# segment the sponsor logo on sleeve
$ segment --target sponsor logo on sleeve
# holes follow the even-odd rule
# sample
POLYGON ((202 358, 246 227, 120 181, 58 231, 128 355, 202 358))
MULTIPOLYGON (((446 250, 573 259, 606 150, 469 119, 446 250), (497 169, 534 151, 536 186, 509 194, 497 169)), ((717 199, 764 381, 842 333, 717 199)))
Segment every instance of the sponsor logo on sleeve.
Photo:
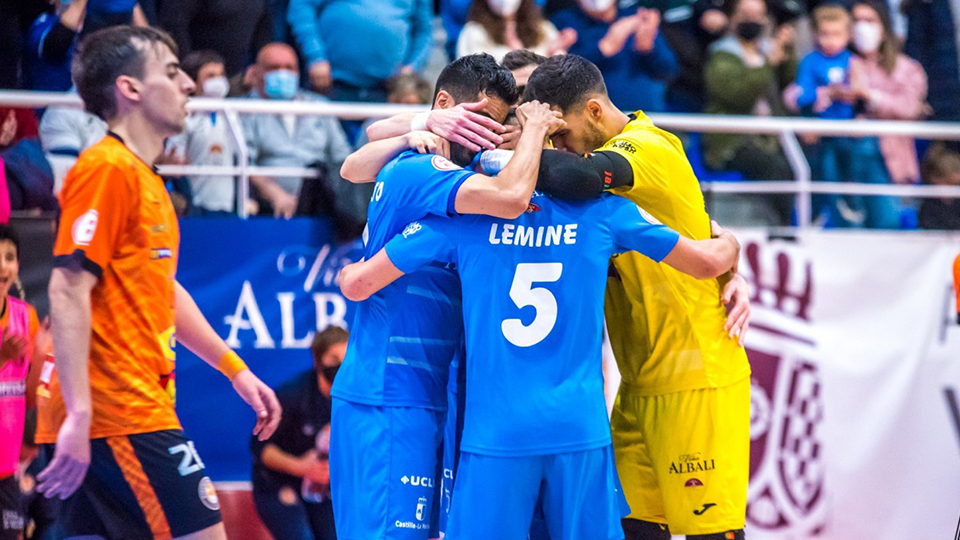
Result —
POLYGON ((618 140, 611 144, 611 148, 615 148, 620 149, 631 154, 636 154, 637 150, 635 146, 631 143, 625 140, 618 140))
POLYGON ((75 220, 72 227, 72 237, 73 243, 79 246, 86 246, 91 242, 95 233, 98 222, 98 210, 91 209, 86 212, 75 220))
POLYGON ((403 237, 406 238, 420 231, 423 227, 417 222, 412 222, 406 226, 402 233, 403 237))

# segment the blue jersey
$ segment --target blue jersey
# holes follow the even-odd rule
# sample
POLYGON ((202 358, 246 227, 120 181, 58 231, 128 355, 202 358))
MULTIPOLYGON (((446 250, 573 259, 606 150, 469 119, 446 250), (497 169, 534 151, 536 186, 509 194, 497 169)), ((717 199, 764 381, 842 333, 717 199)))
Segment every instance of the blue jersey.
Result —
POLYGON ((587 202, 569 202, 535 194, 530 210, 514 221, 484 216, 466 216, 455 219, 427 218, 414 223, 386 245, 387 256, 402 271, 411 272, 432 261, 455 263, 463 282, 463 301, 466 347, 466 394, 462 451, 497 456, 519 456, 581 451, 611 444, 601 370, 601 353, 604 293, 610 255, 634 249, 659 262, 677 243, 679 234, 659 223, 633 203, 621 197, 609 195, 587 202))
MULTIPOLYGON (((411 406, 445 410, 447 405, 446 389, 451 360, 461 344, 463 332, 460 279, 449 265, 435 264, 405 276, 357 306, 346 355, 333 387, 333 396, 358 403, 380 406, 411 406)), ((454 201, 460 186, 473 172, 459 167, 442 157, 407 151, 391 161, 379 173, 368 209, 368 225, 364 234, 365 258, 369 259, 412 221, 429 215, 447 217, 455 214, 454 201)))

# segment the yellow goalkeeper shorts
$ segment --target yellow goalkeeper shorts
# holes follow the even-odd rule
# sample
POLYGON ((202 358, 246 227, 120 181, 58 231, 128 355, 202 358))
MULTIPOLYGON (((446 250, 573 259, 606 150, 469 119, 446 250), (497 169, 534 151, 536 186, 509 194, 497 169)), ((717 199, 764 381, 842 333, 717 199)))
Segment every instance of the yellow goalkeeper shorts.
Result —
POLYGON ((631 510, 630 518, 669 525, 670 533, 677 535, 715 534, 744 528, 745 523, 750 447, 750 377, 725 387, 690 390, 655 396, 641 396, 624 383, 621 387, 612 413, 611 424, 618 472, 631 510))

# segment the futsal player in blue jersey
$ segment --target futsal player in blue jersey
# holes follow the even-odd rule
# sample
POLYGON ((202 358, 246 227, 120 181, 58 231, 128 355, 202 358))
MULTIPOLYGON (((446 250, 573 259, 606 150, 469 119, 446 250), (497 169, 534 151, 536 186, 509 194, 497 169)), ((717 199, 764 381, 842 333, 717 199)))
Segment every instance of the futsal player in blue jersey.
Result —
POLYGON ((569 202, 535 193, 528 211, 514 221, 486 216, 465 216, 454 219, 433 216, 411 223, 372 258, 345 268, 340 277, 343 293, 356 301, 427 265, 455 263, 463 284, 463 307, 466 343, 466 402, 460 461, 446 536, 454 540, 525 540, 539 498, 551 540, 622 540, 621 518, 628 513, 617 477, 602 386, 601 353, 604 295, 610 255, 634 250, 701 279, 716 277, 732 268, 740 250, 735 238, 714 224, 715 239, 692 241, 661 225, 633 202, 609 194, 586 202, 569 202))
MULTIPOLYGON (((439 469, 438 462, 447 403, 447 384, 451 361, 461 346, 463 330, 459 277, 452 269, 440 264, 422 268, 379 292, 357 308, 346 355, 333 387, 330 470, 337 536, 343 540, 401 539, 426 540, 430 534, 439 469)), ((564 124, 557 114, 541 103, 531 103, 520 110, 526 125, 515 156, 496 179, 462 168, 472 162, 476 153, 455 144, 447 146, 451 159, 409 151, 401 152, 379 172, 368 210, 368 228, 365 234, 365 257, 370 258, 411 221, 425 217, 483 213, 512 219, 524 211, 534 190, 541 152, 546 136, 564 124)), ((437 84, 434 108, 448 108, 464 102, 483 102, 481 114, 501 123, 519 95, 511 74, 488 55, 473 55, 457 60, 442 71, 437 84)))

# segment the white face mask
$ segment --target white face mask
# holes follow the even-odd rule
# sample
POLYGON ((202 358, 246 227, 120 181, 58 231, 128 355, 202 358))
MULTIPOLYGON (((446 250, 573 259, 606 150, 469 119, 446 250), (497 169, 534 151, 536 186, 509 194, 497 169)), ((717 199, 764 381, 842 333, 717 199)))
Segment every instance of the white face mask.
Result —
POLYGON ((855 47, 861 53, 867 54, 876 52, 879 48, 882 41, 883 28, 879 25, 874 23, 863 21, 854 23, 852 40, 855 47))
POLYGON ((509 17, 515 15, 519 8, 522 0, 487 0, 488 4, 492 11, 501 17, 509 17))
POLYGON ((580 3, 583 9, 589 12, 598 13, 604 12, 610 8, 615 2, 615 0, 580 0, 580 3))
POLYGON ((229 93, 229 80, 224 76, 218 76, 205 80, 202 87, 204 97, 215 98, 223 98, 229 93))

